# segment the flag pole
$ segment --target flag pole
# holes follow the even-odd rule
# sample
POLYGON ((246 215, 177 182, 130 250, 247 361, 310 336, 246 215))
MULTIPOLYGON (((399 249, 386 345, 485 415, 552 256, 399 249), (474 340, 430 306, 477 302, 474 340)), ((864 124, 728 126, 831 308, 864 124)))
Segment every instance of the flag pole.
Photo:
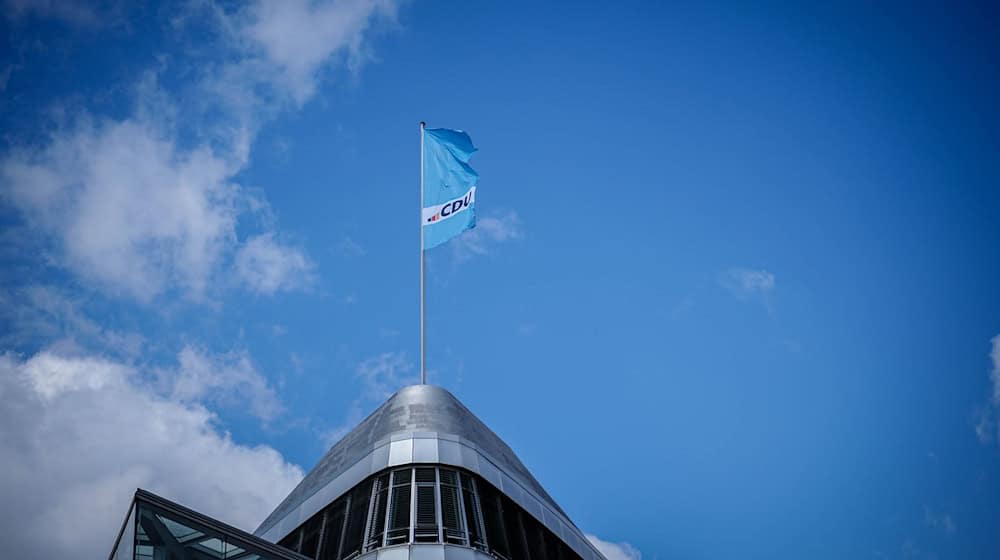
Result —
POLYGON ((421 216, 420 221, 420 358, 421 384, 426 384, 426 363, 425 324, 425 263, 423 214, 424 202, 424 138, 425 122, 420 121, 420 212, 421 216))

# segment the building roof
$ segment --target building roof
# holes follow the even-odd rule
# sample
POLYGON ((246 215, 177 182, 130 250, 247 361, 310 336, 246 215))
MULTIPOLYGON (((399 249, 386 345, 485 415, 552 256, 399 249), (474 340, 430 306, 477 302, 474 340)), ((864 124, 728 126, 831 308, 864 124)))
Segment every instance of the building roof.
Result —
POLYGON ((498 463, 498 467, 515 475, 549 508, 566 515, 518 458, 512 449, 447 390, 434 385, 412 385, 398 391, 328 451, 300 483, 261 524, 256 533, 261 534, 310 496, 366 456, 381 442, 392 439, 394 435, 417 432, 429 432, 456 436, 472 442, 498 463))
POLYGON ((446 389, 430 385, 414 385, 399 390, 326 453, 316 465, 255 531, 255 535, 277 542, 368 477, 389 468, 412 464, 437 464, 455 466, 479 475, 562 539, 585 560, 601 560, 605 558, 570 519, 517 457, 513 450, 446 389))

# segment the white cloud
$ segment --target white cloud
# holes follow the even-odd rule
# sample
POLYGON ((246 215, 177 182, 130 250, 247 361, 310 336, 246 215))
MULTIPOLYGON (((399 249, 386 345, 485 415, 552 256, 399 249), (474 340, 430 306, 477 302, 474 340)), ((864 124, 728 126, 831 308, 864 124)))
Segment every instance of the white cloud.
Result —
POLYGON ((991 374, 991 378, 993 385, 993 391, 992 396, 994 405, 1000 405, 1000 334, 991 339, 992 345, 990 355, 992 365, 991 374))
POLYGON ((982 444, 1000 443, 1000 334, 990 339, 991 345, 989 355, 991 366, 990 370, 991 394, 987 403, 976 411, 976 424, 974 428, 977 438, 982 444))
POLYGON ((250 195, 231 179, 244 163, 238 154, 220 155, 206 146, 183 149, 154 123, 132 120, 117 122, 82 119, 75 126, 58 131, 44 148, 16 150, 0 163, 0 175, 7 199, 24 213, 32 227, 55 241, 59 263, 84 279, 114 295, 124 295, 146 303, 166 293, 177 293, 195 301, 204 299, 220 273, 231 263, 243 284, 254 292, 266 294, 303 288, 311 281, 312 263, 301 250, 277 242, 272 231, 255 234, 240 246, 235 229, 240 216, 268 213, 267 203, 250 195))
POLYGON ((121 331, 101 326, 88 317, 84 310, 85 302, 78 297, 72 297, 68 291, 50 285, 30 284, 5 290, 0 287, 0 323, 6 324, 7 328, 0 336, 0 347, 15 348, 56 341, 63 345, 95 347, 113 355, 134 358, 139 356, 146 344, 145 338, 137 333, 121 331))
MULTIPOLYGON (((185 22, 199 22, 198 37, 210 41, 211 47, 184 51, 194 59, 170 63, 166 57, 136 80, 134 107, 127 118, 107 119, 69 110, 46 142, 29 146, 17 144, 0 162, 0 196, 20 210, 31 227, 54 242, 58 263, 107 292, 149 302, 162 295, 175 293, 193 300, 204 300, 235 255, 237 273, 247 288, 265 294, 306 287, 313 264, 301 250, 277 242, 273 225, 253 233, 242 245, 235 228, 241 218, 269 213, 267 202, 249 195, 233 178, 249 164, 250 149, 258 129, 292 100, 301 105, 314 94, 323 69, 339 60, 355 67, 365 59, 365 37, 374 20, 395 18, 395 1, 353 1, 329 2, 260 0, 231 12, 213 3, 190 3, 188 16, 176 19, 181 30, 185 22), (182 78, 163 82, 184 84, 179 91, 165 91, 159 74, 170 71, 173 63, 182 78)), ((20 13, 36 12, 53 15, 78 9, 88 14, 86 4, 9 0, 20 13)))
POLYGON ((185 346, 178 356, 178 365, 176 369, 157 371, 161 384, 166 386, 172 400, 184 403, 208 402, 231 406, 245 403, 251 413, 263 420, 271 420, 281 413, 283 408, 273 389, 255 367, 246 351, 236 351, 218 354, 211 354, 201 349, 185 346))
POLYGON ((509 211, 504 214, 477 218, 476 227, 465 232, 451 242, 453 254, 457 261, 466 260, 475 256, 488 254, 493 246, 500 243, 523 238, 523 232, 520 219, 515 211, 509 211))
POLYGON ((641 552, 630 544, 626 542, 615 543, 602 540, 596 536, 587 534, 587 539, 609 560, 641 560, 641 552))
POLYGON ((998 422, 992 407, 987 406, 976 412, 977 421, 974 428, 978 440, 983 444, 989 444, 995 442, 998 431, 998 422))
POLYGON ((335 245, 334 250, 337 254, 346 257, 361 257, 367 254, 366 253, 365 249, 358 243, 349 237, 344 237, 335 245))
POLYGON ((58 131, 43 149, 15 151, 0 164, 0 172, 9 200, 25 214, 33 226, 56 239, 64 265, 82 277, 102 287, 146 301, 173 287, 197 298, 203 295, 223 255, 236 242, 235 225, 240 209, 241 190, 228 179, 236 169, 205 147, 183 150, 149 123, 130 120, 118 122, 81 119, 76 126, 58 131))
POLYGON ((0 356, 0 398, 6 404, 0 408, 0 461, 4 466, 4 476, 0 477, 0 535, 7 557, 30 558, 70 556, 97 557, 108 553, 135 487, 142 487, 250 531, 297 483, 304 473, 270 447, 240 445, 219 429, 214 415, 202 405, 160 397, 138 383, 136 370, 127 365, 98 357, 68 357, 45 351, 24 360, 9 354, 0 356))
POLYGON ((738 297, 743 298, 754 296, 765 296, 773 291, 775 287, 775 277, 771 272, 762 269, 732 268, 724 273, 721 279, 721 284, 738 297))
POLYGON ((284 245, 274 239, 273 233, 253 236, 238 250, 235 257, 235 272, 242 283, 251 291, 262 294, 269 295, 279 291, 292 291, 302 289, 311 284, 314 265, 310 259, 298 249, 284 245))
POLYGON ((419 378, 414 366, 402 352, 386 352, 363 361, 356 367, 356 376, 363 381, 365 398, 375 402, 380 402, 385 400, 402 387, 419 382, 419 378))
POLYGON ((268 78, 286 88, 296 102, 301 105, 315 93, 319 72, 336 53, 345 52, 349 66, 356 68, 365 58, 363 36, 374 18, 394 19, 396 10, 396 2, 377 0, 347 0, 318 2, 307 0, 259 0, 239 15, 241 22, 240 35, 255 47, 274 74, 268 78))

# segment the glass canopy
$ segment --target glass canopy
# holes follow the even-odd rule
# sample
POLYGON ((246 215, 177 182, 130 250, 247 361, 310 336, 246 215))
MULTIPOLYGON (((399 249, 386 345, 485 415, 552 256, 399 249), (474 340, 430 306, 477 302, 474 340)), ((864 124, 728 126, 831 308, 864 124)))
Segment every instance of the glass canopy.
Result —
POLYGON ((148 492, 139 489, 136 493, 109 560, 306 560, 302 556, 148 492))

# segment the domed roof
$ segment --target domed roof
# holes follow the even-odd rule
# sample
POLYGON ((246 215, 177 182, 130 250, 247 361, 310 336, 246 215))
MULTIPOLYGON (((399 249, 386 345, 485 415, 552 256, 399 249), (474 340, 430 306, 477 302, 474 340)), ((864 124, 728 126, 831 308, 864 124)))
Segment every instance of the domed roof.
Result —
MULTIPOLYGON (((412 385, 398 391, 329 450, 299 484, 262 523, 254 534, 262 535, 312 496, 362 461, 372 455, 374 451, 408 435, 415 437, 432 436, 456 439, 466 446, 472 446, 502 473, 508 476, 527 490, 548 509, 558 513, 567 523, 569 519, 518 458, 513 450, 447 390, 434 385, 412 385)), ((417 456, 408 462, 421 462, 417 456)))

